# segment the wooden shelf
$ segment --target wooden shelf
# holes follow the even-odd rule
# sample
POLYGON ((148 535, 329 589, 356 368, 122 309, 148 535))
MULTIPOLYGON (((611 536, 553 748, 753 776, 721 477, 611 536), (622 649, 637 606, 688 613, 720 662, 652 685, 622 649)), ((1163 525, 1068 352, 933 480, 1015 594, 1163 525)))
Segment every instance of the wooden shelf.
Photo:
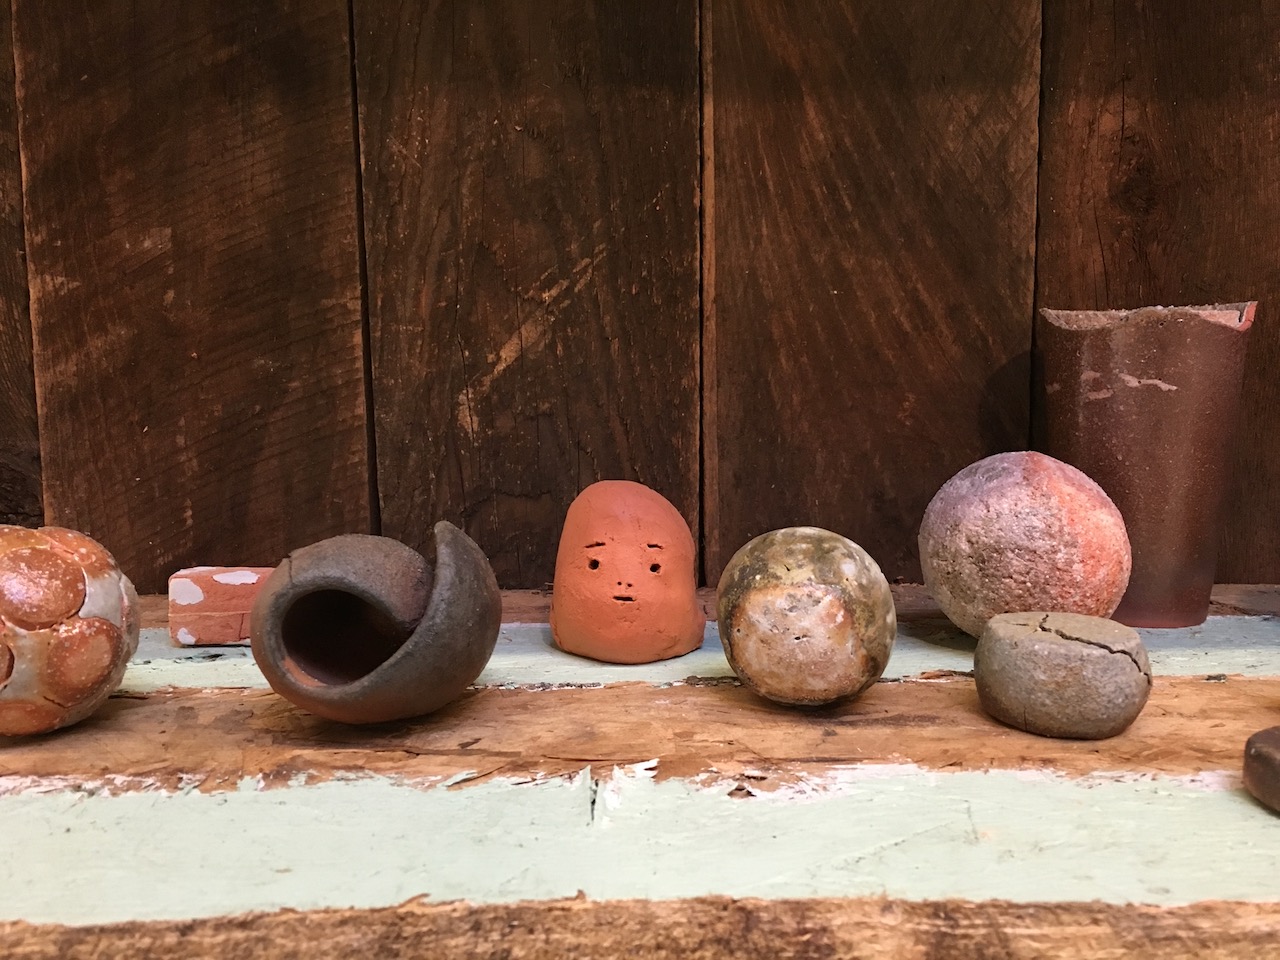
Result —
POLYGON ((1100 743, 1041 739, 999 725, 982 714, 965 664, 973 643, 950 630, 918 587, 897 589, 903 627, 885 680, 852 704, 820 710, 789 710, 756 698, 732 679, 711 626, 703 649, 681 660, 640 667, 598 666, 549 647, 543 595, 507 594, 507 623, 487 672, 461 701, 424 720, 366 728, 343 727, 301 713, 267 689, 245 648, 173 649, 158 609, 150 606, 142 647, 119 694, 91 721, 53 736, 0 746, 1 951, 5 957, 557 956, 1148 956, 1253 952, 1280 933, 1280 820, 1244 795, 1238 780, 1243 741, 1254 730, 1280 722, 1280 589, 1224 586, 1204 628, 1146 633, 1157 681, 1145 712, 1126 734, 1100 743))

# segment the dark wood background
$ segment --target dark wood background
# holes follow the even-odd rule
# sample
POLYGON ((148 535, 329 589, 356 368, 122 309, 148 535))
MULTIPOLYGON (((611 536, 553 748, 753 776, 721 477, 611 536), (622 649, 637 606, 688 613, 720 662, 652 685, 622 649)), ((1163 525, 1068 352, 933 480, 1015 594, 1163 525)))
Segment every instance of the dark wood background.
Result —
POLYGON ((1232 507, 1223 532, 1220 581, 1280 581, 1280 437, 1273 300, 1280 288, 1280 0, 991 0, 820 0, 793 7, 763 0, 452 0, 283 0, 15 2, 0 9, 0 522, 78 526, 109 546, 143 590, 158 591, 174 568, 197 563, 274 563, 290 549, 341 531, 379 531, 421 547, 436 518, 456 521, 484 546, 504 587, 549 582, 563 511, 580 488, 601 477, 640 479, 673 500, 698 534, 708 583, 745 539, 780 525, 814 522, 868 547, 891 578, 918 579, 915 528, 936 487, 971 460, 1031 443, 1030 354, 1034 306, 1095 307, 1258 299, 1232 507))

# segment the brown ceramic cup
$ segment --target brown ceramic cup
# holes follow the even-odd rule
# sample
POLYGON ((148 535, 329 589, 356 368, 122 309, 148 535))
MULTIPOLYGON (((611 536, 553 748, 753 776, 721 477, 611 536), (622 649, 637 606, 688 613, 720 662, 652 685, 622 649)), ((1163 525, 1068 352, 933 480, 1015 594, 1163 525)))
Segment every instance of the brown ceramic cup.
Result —
POLYGON ((1091 311, 1041 310, 1036 323, 1037 374, 1041 381, 1042 416, 1038 418, 1036 448, 1085 472, 1107 492, 1124 517, 1132 549, 1132 571, 1127 591, 1112 618, 1130 626, 1181 628, 1205 621, 1215 576, 1220 520, 1227 491, 1248 334, 1257 303, 1245 302, 1195 307, 1149 307, 1131 310, 1091 311))
POLYGON ((349 723, 372 723, 425 715, 456 699, 480 674, 494 650, 501 620, 501 599, 491 567, 481 549, 457 528, 443 520, 435 525, 432 545, 426 556, 390 538, 362 535, 341 535, 295 551, 267 578, 251 612, 252 654, 271 686, 280 695, 314 714, 349 723))

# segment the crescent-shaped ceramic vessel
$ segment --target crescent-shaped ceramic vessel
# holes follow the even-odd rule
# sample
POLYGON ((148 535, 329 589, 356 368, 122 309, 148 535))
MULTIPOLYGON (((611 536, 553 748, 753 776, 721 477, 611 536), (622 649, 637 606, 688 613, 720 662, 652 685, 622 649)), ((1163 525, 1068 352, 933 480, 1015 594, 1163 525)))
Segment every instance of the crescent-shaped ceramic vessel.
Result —
POLYGON ((501 620, 501 600, 494 574, 484 553, 467 535, 443 520, 434 526, 432 547, 426 556, 393 539, 366 535, 340 535, 295 551, 269 575, 253 607, 251 625, 253 656, 273 689, 296 705, 325 718, 350 723, 375 723, 426 715, 453 701, 478 677, 494 650, 501 620))

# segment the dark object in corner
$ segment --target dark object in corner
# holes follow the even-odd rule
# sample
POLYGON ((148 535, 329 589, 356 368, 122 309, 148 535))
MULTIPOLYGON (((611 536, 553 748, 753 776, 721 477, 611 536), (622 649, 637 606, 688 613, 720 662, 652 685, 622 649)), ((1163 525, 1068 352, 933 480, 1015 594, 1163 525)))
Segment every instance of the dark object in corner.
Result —
POLYGON ((1251 795, 1261 803, 1274 811, 1280 812, 1280 725, 1259 731, 1251 736, 1246 744, 1244 753, 1243 776, 1244 785, 1251 795))

